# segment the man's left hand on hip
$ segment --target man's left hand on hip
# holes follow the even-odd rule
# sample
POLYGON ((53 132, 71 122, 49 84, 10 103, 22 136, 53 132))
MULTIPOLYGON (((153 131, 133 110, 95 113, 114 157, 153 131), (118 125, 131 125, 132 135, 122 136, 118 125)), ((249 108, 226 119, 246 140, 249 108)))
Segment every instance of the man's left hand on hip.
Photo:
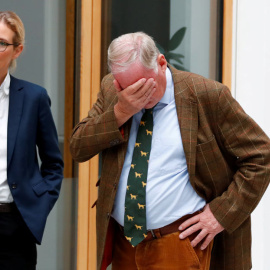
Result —
POLYGON ((191 245, 194 247, 203 240, 204 240, 201 246, 201 250, 204 250, 214 238, 217 234, 223 231, 224 229, 216 219, 210 209, 209 205, 207 204, 204 208, 203 212, 189 219, 184 222, 179 226, 179 230, 182 231, 179 236, 180 239, 183 239, 187 237, 196 232, 200 231, 193 241, 192 239, 191 245))

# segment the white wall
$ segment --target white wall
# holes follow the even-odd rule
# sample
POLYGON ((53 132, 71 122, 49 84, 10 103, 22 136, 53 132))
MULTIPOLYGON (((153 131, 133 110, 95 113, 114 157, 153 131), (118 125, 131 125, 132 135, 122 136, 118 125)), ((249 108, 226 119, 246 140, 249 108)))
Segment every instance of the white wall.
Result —
MULTIPOLYGON (((232 88, 233 94, 245 110, 264 130, 270 136, 270 87, 269 83, 270 75, 270 0, 234 0, 234 38, 233 47, 234 51, 233 64, 233 81, 232 88)), ((253 270, 266 270, 270 269, 270 254, 269 250, 270 236, 270 189, 268 189, 265 194, 262 200, 252 215, 252 231, 253 243, 252 247, 253 259, 253 270)))

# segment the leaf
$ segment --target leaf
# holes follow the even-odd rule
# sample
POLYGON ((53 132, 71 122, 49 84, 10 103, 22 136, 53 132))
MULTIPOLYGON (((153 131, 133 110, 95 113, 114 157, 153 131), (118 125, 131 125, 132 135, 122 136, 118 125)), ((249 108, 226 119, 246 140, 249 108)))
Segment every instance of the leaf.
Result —
POLYGON ((183 63, 180 58, 184 58, 184 57, 183 55, 170 52, 169 52, 167 53, 166 54, 166 58, 167 60, 172 59, 181 64, 183 64, 183 63))
POLYGON ((165 52, 164 48, 159 44, 156 42, 156 45, 161 54, 164 54, 165 52))
POLYGON ((176 53, 170 52, 169 51, 166 55, 169 57, 174 58, 184 58, 184 55, 176 53))
POLYGON ((168 58, 171 59, 178 63, 183 65, 184 64, 180 59, 168 58))
POLYGON ((184 37, 186 31, 186 27, 184 27, 180 29, 173 35, 174 36, 170 39, 169 44, 169 51, 175 50, 181 43, 184 37))
POLYGON ((185 71, 189 71, 188 70, 184 68, 184 67, 177 64, 172 64, 171 62, 171 66, 172 65, 179 70, 185 71))

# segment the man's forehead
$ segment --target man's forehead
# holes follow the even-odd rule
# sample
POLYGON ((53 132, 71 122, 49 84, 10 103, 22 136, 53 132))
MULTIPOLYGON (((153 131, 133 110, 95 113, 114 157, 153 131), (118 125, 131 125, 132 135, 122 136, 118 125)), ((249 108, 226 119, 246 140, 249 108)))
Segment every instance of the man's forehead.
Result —
POLYGON ((154 77, 155 73, 153 70, 146 69, 146 68, 141 65, 131 65, 127 70, 120 73, 114 74, 114 77, 118 82, 122 88, 125 88, 133 84, 139 80, 143 78, 147 78, 146 79, 154 77))

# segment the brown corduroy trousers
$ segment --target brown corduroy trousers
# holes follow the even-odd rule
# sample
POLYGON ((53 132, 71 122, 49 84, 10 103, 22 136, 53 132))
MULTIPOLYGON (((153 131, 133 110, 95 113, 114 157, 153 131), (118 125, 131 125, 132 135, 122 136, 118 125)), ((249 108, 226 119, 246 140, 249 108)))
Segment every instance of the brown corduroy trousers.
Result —
POLYGON ((179 240, 179 232, 172 233, 149 241, 144 241, 135 247, 132 247, 125 237, 119 226, 116 226, 115 242, 114 244, 113 253, 112 270, 179 270, 191 270, 195 269, 204 270, 208 270, 210 265, 212 242, 204 251, 200 250, 200 245, 194 248, 191 246, 191 242, 195 235, 193 235, 183 240, 179 240))

